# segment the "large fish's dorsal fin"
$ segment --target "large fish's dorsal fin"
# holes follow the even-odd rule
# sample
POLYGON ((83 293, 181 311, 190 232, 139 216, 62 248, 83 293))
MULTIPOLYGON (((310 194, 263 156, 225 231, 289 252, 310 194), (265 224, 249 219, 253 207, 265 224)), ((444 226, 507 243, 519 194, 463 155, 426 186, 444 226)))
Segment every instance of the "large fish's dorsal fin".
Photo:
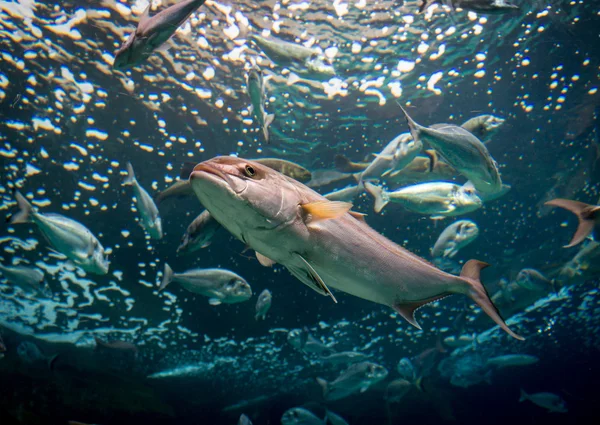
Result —
POLYGON ((304 268, 314 285, 320 293, 322 291, 324 294, 330 296, 335 303, 337 303, 335 296, 331 292, 322 279, 306 259, 299 254, 295 255, 301 260, 305 267, 304 268))
POLYGON ((150 1, 147 7, 142 14, 139 20, 138 28, 139 27, 141 27, 145 25, 150 19, 150 11, 152 3, 150 1))
POLYGON ((324 201, 318 201, 305 204, 301 206, 304 212, 311 217, 310 220, 312 222, 322 220, 337 218, 343 215, 351 210, 352 204, 347 202, 333 201, 326 200, 324 201))

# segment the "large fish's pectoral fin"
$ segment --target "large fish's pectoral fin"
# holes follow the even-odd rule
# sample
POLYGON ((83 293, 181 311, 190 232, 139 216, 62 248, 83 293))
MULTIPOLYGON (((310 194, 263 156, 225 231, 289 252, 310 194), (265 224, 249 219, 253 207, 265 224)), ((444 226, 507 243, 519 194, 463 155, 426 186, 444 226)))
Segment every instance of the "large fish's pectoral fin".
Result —
POLYGON ((305 284, 320 294, 330 296, 335 303, 338 303, 335 297, 315 270, 300 254, 295 254, 302 264, 302 267, 292 266, 286 266, 291 273, 305 284))
POLYGON ((272 266, 277 263, 273 260, 263 255, 258 252, 255 252, 256 256, 260 264, 266 267, 272 267, 272 266))
POLYGON ((351 210, 352 204, 347 202, 333 201, 325 200, 327 201, 318 201, 305 204, 301 206, 305 214, 310 216, 310 222, 329 219, 338 218, 351 210))

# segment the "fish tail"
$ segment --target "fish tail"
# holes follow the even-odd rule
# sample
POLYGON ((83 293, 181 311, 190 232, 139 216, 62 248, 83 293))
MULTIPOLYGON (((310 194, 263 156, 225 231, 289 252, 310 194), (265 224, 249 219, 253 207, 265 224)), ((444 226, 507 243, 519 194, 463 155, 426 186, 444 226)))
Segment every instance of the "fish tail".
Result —
POLYGON ((565 248, 570 248, 582 242, 594 229, 595 221, 600 215, 600 206, 596 207, 581 202, 564 199, 553 199, 553 200, 546 202, 545 205, 556 206, 568 210, 576 215, 579 221, 578 227, 571 241, 565 248))
POLYGON ((31 216, 34 210, 32 205, 27 200, 19 191, 15 191, 14 195, 18 205, 19 211, 11 217, 10 222, 11 224, 15 224, 26 223, 31 221, 31 216))
POLYGON ((124 178, 123 185, 126 186, 130 186, 134 184, 135 180, 135 176, 133 168, 130 162, 128 162, 127 165, 127 171, 128 175, 124 178))
POLYGON ((273 114, 269 114, 265 116, 263 127, 263 132, 266 143, 269 143, 269 133, 268 129, 269 125, 274 121, 275 115, 273 114))
POLYGON ((173 271, 170 266, 166 263, 165 262, 165 266, 162 281, 158 291, 161 291, 170 284, 173 279, 173 271))
POLYGON ((491 300, 487 291, 480 280, 480 274, 481 270, 489 266, 489 264, 476 260, 471 259, 463 267, 460 276, 465 283, 469 284, 466 290, 466 294, 481 307, 484 312, 506 332, 515 339, 524 340, 524 338, 513 332, 506 324, 500 315, 498 310, 491 300))
POLYGON ((367 192, 373 196, 375 200, 374 209, 375 213, 380 213, 385 206, 389 203, 389 197, 386 191, 381 187, 365 181, 364 186, 367 192))
POLYGON ((321 386, 323 393, 323 397, 326 398, 329 392, 328 383, 325 379, 318 377, 316 379, 317 383, 321 386))
POLYGON ((520 389, 520 397, 519 402, 522 402, 528 399, 528 394, 522 389, 520 389))
POLYGON ((338 171, 343 172, 352 172, 351 162, 350 159, 345 156, 340 154, 336 154, 334 158, 334 161, 335 167, 338 171))

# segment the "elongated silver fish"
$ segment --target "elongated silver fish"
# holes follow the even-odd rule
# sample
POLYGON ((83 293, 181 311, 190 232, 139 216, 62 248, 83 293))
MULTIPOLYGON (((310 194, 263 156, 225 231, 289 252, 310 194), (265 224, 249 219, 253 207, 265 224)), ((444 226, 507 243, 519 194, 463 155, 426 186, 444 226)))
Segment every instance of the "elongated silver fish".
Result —
POLYGON ((515 280, 517 284, 523 288, 528 290, 539 291, 548 291, 554 289, 554 285, 553 281, 547 278, 541 273, 534 269, 529 268, 525 268, 520 271, 517 276, 515 280))
POLYGON ((491 138, 499 129, 504 123, 505 119, 491 115, 479 115, 468 120, 460 126, 470 132, 480 140, 485 143, 489 142, 491 138))
POLYGON ((567 413, 568 411, 565 401, 559 396, 555 394, 546 392, 542 392, 533 394, 527 394, 522 388, 520 397, 519 402, 522 402, 528 400, 535 404, 548 410, 551 412, 567 413))
POLYGON ((250 38, 272 61, 278 65, 291 68, 293 71, 310 76, 321 77, 331 77, 335 75, 335 69, 328 61, 326 57, 317 51, 299 44, 287 42, 273 37, 266 39, 257 35, 252 35, 250 38))
POLYGON ((521 8, 517 5, 510 3, 505 0, 423 0, 419 9, 419 13, 423 12, 433 4, 442 4, 447 6, 454 10, 457 8, 468 10, 484 14, 502 14, 517 11, 521 8))
POLYGON ((330 201, 306 186, 258 163, 235 157, 217 157, 197 165, 190 176, 190 182, 199 200, 223 226, 237 238, 262 255, 284 266, 303 283, 319 293, 334 298, 328 286, 364 299, 392 307, 412 325, 419 327, 413 313, 418 307, 452 294, 465 294, 475 301, 498 325, 513 337, 522 339, 509 329, 500 316, 480 281, 480 271, 489 265, 476 260, 470 260, 464 265, 460 277, 445 273, 384 237, 366 224, 362 215, 350 211, 351 204, 330 201))
POLYGON ((362 362, 352 365, 339 376, 336 380, 329 382, 321 378, 317 378, 317 381, 322 388, 324 398, 329 401, 338 400, 349 396, 358 392, 365 392, 369 387, 386 378, 389 372, 383 366, 370 362, 362 362))
POLYGON ((127 166, 127 170, 128 174, 123 183, 124 186, 132 186, 136 200, 136 205, 140 215, 140 223, 141 225, 153 239, 161 239, 163 235, 162 230, 162 221, 159 215, 158 209, 152 198, 144 188, 140 185, 135 177, 134 171, 132 165, 128 161, 127 166))
POLYGON ((131 34, 127 40, 115 53, 113 68, 118 69, 124 69, 138 64, 148 59, 149 56, 171 38, 175 32, 189 17, 195 11, 206 1, 204 0, 182 0, 175 4, 150 17, 150 5, 146 10, 141 18, 135 31, 131 34))
POLYGON ((425 144, 429 144, 451 165, 470 180, 477 190, 483 193, 496 193, 502 189, 502 183, 496 162, 492 158, 484 144, 472 134, 461 127, 448 124, 441 124, 430 128, 424 127, 414 121, 401 106, 407 120, 411 134, 415 140, 420 140, 425 144))
POLYGON ((440 257, 453 258, 458 252, 458 251, 472 242, 477 238, 479 231, 477 224, 469 220, 460 220, 446 227, 438 238, 431 252, 432 257, 440 257))
POLYGON ((370 357, 367 355, 359 352, 353 351, 347 351, 343 352, 340 352, 327 355, 322 355, 320 358, 321 361, 335 365, 346 365, 356 363, 367 360, 370 357))
POLYGON ((209 246, 215 233, 222 227, 210 214, 207 210, 205 210, 196 217, 188 227, 182 238, 179 246, 177 249, 177 253, 190 253, 209 246))
POLYGON ((39 214, 28 201, 17 191, 15 195, 20 211, 11 218, 10 222, 14 224, 30 222, 35 223, 49 242, 57 251, 63 254, 79 267, 88 272, 101 275, 107 274, 109 269, 109 262, 105 254, 103 246, 90 230, 78 222, 58 214, 39 214))
POLYGON ((251 298, 252 294, 251 288, 244 278, 228 270, 222 269, 195 269, 186 271, 183 273, 174 273, 169 265, 165 263, 165 269, 163 275, 163 280, 158 290, 162 290, 172 282, 176 282, 188 291, 209 297, 209 304, 214 305, 218 305, 222 303, 237 303, 246 301, 251 298))
POLYGON ((600 241, 600 205, 598 206, 586 204, 578 201, 557 198, 545 203, 545 205, 556 206, 570 211, 576 215, 579 221, 578 227, 571 241, 565 248, 573 247, 585 240, 591 234, 595 241, 600 241))
POLYGON ((257 303, 255 307, 256 312, 255 317, 256 320, 262 319, 263 321, 266 317, 266 315, 271 306, 272 300, 272 293, 267 289, 265 289, 259 294, 258 298, 257 303))
POLYGON ((409 164, 421 151, 423 146, 421 140, 415 141, 409 133, 404 133, 399 135, 389 142, 386 146, 380 153, 376 155, 374 159, 371 163, 360 176, 361 180, 378 180, 387 175, 401 170, 409 164))
POLYGON ((27 292, 32 292, 38 294, 43 293, 43 288, 42 284, 44 280, 44 273, 37 268, 18 265, 14 266, 7 266, 0 264, 0 273, 5 277, 7 281, 14 285, 18 286, 27 292))
POLYGON ((263 132, 266 143, 269 143, 269 135, 268 128, 275 118, 275 114, 267 114, 265 111, 265 101, 266 93, 263 76, 261 69, 256 66, 254 66, 249 73, 247 79, 247 92, 250 98, 251 104, 250 109, 250 113, 254 115, 263 132))
POLYGON ((524 354, 511 354, 507 355, 504 355, 488 358, 486 364, 489 366, 494 366, 498 368, 517 366, 524 366, 534 364, 538 362, 539 358, 535 356, 524 354))
POLYGON ((481 208, 483 204, 481 200, 471 188, 457 185, 453 183, 441 182, 431 182, 414 185, 399 189, 393 192, 388 192, 379 186, 366 182, 365 189, 375 198, 374 211, 378 213, 391 201, 399 203, 408 210, 422 214, 448 216, 455 216, 464 214, 481 208))

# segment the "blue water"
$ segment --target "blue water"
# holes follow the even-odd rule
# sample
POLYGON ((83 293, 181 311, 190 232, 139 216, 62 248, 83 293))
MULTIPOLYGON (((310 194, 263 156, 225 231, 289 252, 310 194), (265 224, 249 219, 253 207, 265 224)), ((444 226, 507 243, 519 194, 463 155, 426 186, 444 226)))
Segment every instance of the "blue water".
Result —
MULTIPOLYGON (((115 52, 137 26, 148 1, 56 2, 0 1, 0 191, 3 220, 0 226, 0 264, 36 268, 44 273, 43 283, 33 288, 0 272, 0 406, 3 424, 53 424, 188 423, 235 424, 243 412, 256 424, 279 424, 285 410, 302 406, 322 420, 329 409, 351 424, 450 423, 506 423, 507 419, 539 423, 590 423, 597 399, 600 247, 590 238, 573 248, 566 248, 578 225, 575 215, 543 203, 558 197, 600 205, 599 9, 597 2, 519 2, 520 11, 498 15, 433 6, 418 15, 419 2, 314 1, 206 2, 178 29, 164 50, 128 70, 112 68, 115 52), (164 237, 153 241, 141 226, 131 187, 121 185, 130 161, 138 181, 153 198, 177 181, 183 166, 223 155, 290 160, 312 172, 312 187, 322 195, 357 183, 353 175, 327 184, 314 184, 322 170, 334 171, 336 154, 357 162, 369 162, 397 135, 410 131, 398 103, 423 126, 444 123, 459 125, 474 117, 488 113, 505 121, 485 144, 510 192, 465 215, 443 218, 417 213, 393 202, 376 214, 371 196, 364 192, 350 202, 374 230, 434 264, 431 250, 442 231, 457 220, 472 220, 480 230, 477 238, 450 259, 455 273, 472 257, 493 265, 482 273, 482 281, 509 327, 527 339, 518 342, 504 333, 469 299, 459 294, 423 307, 415 314, 423 330, 414 328, 392 309, 334 289, 337 305, 304 286, 282 266, 261 267, 252 250, 221 228, 208 247, 184 255, 175 253, 186 228, 204 208, 194 195, 167 198, 158 204, 164 237), (111 262, 108 275, 87 273, 47 241, 36 225, 8 223, 17 211, 14 190, 21 192, 42 214, 57 213, 85 225, 100 240, 111 262), (290 344, 290 335, 308 334, 326 346, 326 354, 355 350, 389 371, 386 378, 341 400, 326 400, 316 378, 334 381, 347 367, 327 364, 321 354, 290 344), (198 268, 223 268, 241 275, 252 288, 253 297, 241 303, 210 305, 208 298, 173 284, 158 292, 166 262, 177 272, 198 268), (318 76, 276 61, 251 40, 252 36, 283 40, 312 49, 335 68, 335 75, 318 76), (249 109, 246 76, 255 64, 265 76, 265 112, 274 114, 269 143, 249 109), (568 412, 556 413, 529 401, 519 402, 521 388, 529 394, 551 393, 565 402, 568 412), (407 393, 390 401, 389 384, 401 377, 397 363, 406 357, 414 369, 407 393), (524 268, 539 270, 553 284, 543 291, 526 290, 515 282, 524 268), (487 359, 508 354, 536 356, 534 364, 500 368, 490 366, 487 359), (274 297, 264 320, 254 320, 256 300, 264 288, 274 297), (129 343, 112 349, 100 346, 95 340, 129 343), (459 348, 450 341, 462 336, 465 342, 459 348)), ((425 171, 417 180, 380 179, 389 191, 430 179, 425 171)), ((463 185, 467 178, 455 171, 441 179, 463 185)), ((151 16, 176 2, 157 2, 151 16)))

